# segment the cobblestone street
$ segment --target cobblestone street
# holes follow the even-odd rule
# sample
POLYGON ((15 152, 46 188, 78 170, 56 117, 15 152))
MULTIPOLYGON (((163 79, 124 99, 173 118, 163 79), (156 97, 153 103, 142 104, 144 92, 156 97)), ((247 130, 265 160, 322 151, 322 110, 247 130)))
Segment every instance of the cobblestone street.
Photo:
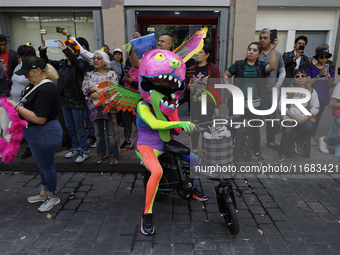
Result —
POLYGON ((207 202, 185 201, 178 198, 169 197, 162 202, 155 202, 154 209, 156 233, 150 237, 140 234, 140 217, 143 213, 145 193, 141 174, 97 173, 58 173, 58 186, 61 203, 47 213, 38 213, 39 204, 29 204, 26 199, 39 190, 40 178, 37 173, 25 173, 15 172, 0 174, 0 199, 1 203, 0 216, 0 254, 51 254, 60 255, 77 254, 81 255, 92 254, 249 254, 339 254, 340 246, 338 239, 340 232, 340 208, 339 186, 340 175, 293 178, 288 176, 250 176, 240 179, 235 179, 234 183, 240 223, 240 233, 234 237, 230 235, 223 219, 218 212, 218 208, 214 194, 214 182, 206 179, 197 182, 210 197, 207 202))

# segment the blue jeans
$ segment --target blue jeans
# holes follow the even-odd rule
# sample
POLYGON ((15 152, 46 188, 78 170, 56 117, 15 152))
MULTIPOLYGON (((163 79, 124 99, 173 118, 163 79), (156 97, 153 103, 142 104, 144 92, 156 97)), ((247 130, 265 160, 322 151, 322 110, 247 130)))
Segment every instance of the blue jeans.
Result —
POLYGON ((95 128, 95 133, 97 145, 96 148, 97 152, 97 156, 105 156, 106 154, 105 138, 104 129, 104 123, 105 125, 107 137, 108 151, 108 153, 109 157, 114 158, 118 158, 119 154, 118 146, 116 141, 115 136, 112 120, 110 119, 97 119, 93 121, 95 128))
POLYGON ((93 123, 90 119, 90 115, 89 111, 88 100, 85 99, 84 116, 85 120, 87 124, 89 135, 93 137, 95 136, 95 128, 93 123))
MULTIPOLYGON (((340 136, 335 136, 333 137, 328 137, 327 140, 327 144, 333 146, 333 145, 337 145, 340 144, 340 136)), ((334 120, 335 124, 340 128, 340 117, 335 117, 334 120)))
MULTIPOLYGON (((276 129, 275 125, 277 125, 275 121, 273 126, 271 121, 267 121, 266 126, 266 135, 267 143, 274 143, 275 141, 275 135, 276 129)), ((267 94, 269 101, 270 106, 273 104, 272 91, 268 91, 267 94)), ((272 114, 265 116, 266 119, 276 119, 276 109, 272 114)))
POLYGON ((282 130, 283 132, 279 149, 279 155, 287 155, 288 148, 291 141, 294 129, 297 128, 298 132, 298 141, 296 142, 303 142, 310 138, 312 134, 314 126, 313 122, 309 120, 308 120, 303 123, 299 124, 295 127, 292 126, 295 124, 286 122, 285 123, 286 126, 290 125, 293 127, 283 127, 282 130))
POLYGON ((340 117, 335 117, 334 120, 335 124, 340 128, 340 117))
POLYGON ((57 186, 57 175, 56 171, 54 167, 54 158, 56 150, 62 141, 63 132, 60 124, 57 120, 53 120, 42 125, 37 125, 28 127, 24 129, 25 138, 29 144, 33 156, 38 166, 40 171, 41 181, 41 190, 45 190, 48 191, 48 195, 52 195, 56 194, 57 186))
POLYGON ((69 132, 70 137, 72 141, 72 146, 73 148, 77 148, 81 147, 82 152, 83 151, 87 151, 88 149, 87 139, 84 122, 83 117, 83 109, 73 109, 62 106, 62 109, 65 121, 66 126, 69 132))

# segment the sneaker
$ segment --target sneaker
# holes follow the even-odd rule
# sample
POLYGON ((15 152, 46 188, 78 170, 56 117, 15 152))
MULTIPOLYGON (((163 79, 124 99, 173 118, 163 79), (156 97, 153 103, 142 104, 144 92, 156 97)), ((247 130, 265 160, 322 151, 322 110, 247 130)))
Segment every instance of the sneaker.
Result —
POLYGON ((252 156, 259 164, 267 164, 266 160, 265 160, 261 154, 261 152, 257 152, 259 153, 253 153, 252 156))
POLYGON ((150 214, 143 214, 141 218, 141 230, 142 234, 146 235, 150 235, 154 234, 155 228, 154 230, 153 223, 153 215, 149 213, 150 214))
POLYGON ((324 137, 320 137, 319 140, 319 148, 321 152, 322 150, 322 152, 327 154, 328 152, 329 154, 329 150, 327 148, 327 144, 324 140, 324 137))
POLYGON ((130 141, 124 141, 122 145, 120 147, 121 152, 122 151, 128 148, 132 147, 132 145, 130 141))
POLYGON ((81 163, 85 161, 86 159, 90 157, 90 153, 88 149, 87 151, 81 151, 80 153, 80 157, 79 155, 75 161, 77 163, 81 163))
POLYGON ((116 158, 111 158, 110 156, 110 165, 117 165, 118 163, 118 159, 116 158))
POLYGON ((97 144, 96 146, 96 142, 92 143, 90 143, 88 144, 90 148, 96 148, 97 144))
POLYGON ((275 160, 275 164, 278 165, 282 165, 285 159, 285 156, 283 155, 279 155, 279 157, 275 160))
MULTIPOLYGON (((195 187, 194 186, 192 198, 194 200, 200 201, 204 202, 202 201, 206 201, 208 200, 208 196, 205 194, 204 194, 201 192, 195 187)), ((186 195, 189 196, 190 196, 190 194, 186 195)))
POLYGON ((266 146, 267 147, 272 149, 276 151, 280 150, 279 149, 279 145, 274 142, 272 143, 267 143, 266 146))
POLYGON ((296 143, 295 141, 295 150, 296 154, 301 155, 302 155, 304 150, 303 149, 303 144, 301 142, 297 141, 296 143))
POLYGON ((56 198, 49 196, 47 196, 46 200, 44 202, 38 209, 39 212, 45 212, 50 210, 56 205, 60 203, 60 200, 57 196, 56 198))
POLYGON ((316 146, 317 144, 314 140, 312 136, 311 138, 311 143, 309 143, 313 146, 316 146))
POLYGON ((28 197, 27 200, 29 203, 44 202, 47 198, 47 196, 41 196, 40 193, 39 194, 28 197))
POLYGON ((80 148, 73 148, 73 150, 66 154, 65 157, 66 158, 72 158, 78 155, 79 153, 80 155, 80 150, 81 152, 80 148))
POLYGON ((97 156, 94 161, 94 162, 98 164, 102 162, 102 160, 106 158, 108 156, 105 155, 103 156, 97 156))
POLYGON ((26 147, 25 151, 21 156, 20 155, 21 159, 26 159, 30 157, 31 155, 32 157, 32 154, 30 148, 31 147, 26 147))
POLYGON ((89 147, 94 148, 96 147, 96 137, 92 136, 89 136, 88 141, 88 143, 89 147))

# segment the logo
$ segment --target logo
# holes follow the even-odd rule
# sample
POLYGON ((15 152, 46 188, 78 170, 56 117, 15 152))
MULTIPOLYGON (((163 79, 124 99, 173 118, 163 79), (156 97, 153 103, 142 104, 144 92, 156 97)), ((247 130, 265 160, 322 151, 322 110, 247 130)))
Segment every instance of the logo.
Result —
MULTIPOLYGON (((308 102, 311 98, 311 94, 308 90, 303 88, 289 87, 281 88, 281 115, 286 115, 287 105, 294 105, 301 110, 304 115, 310 116, 311 114, 302 104, 308 102), (299 98, 295 99, 287 98, 287 93, 302 93, 306 95, 306 98, 299 98)), ((216 84, 214 88, 225 88, 229 90, 233 97, 233 115, 244 115, 244 95, 241 89, 234 85, 226 84, 216 84)), ((272 90, 272 105, 270 109, 264 110, 260 110, 256 109, 253 105, 253 97, 252 88, 248 87, 247 91, 248 95, 247 97, 248 105, 249 109, 253 114, 261 116, 266 116, 271 114, 277 110, 278 100, 278 92, 276 86, 272 90)), ((202 109, 201 114, 206 116, 207 112, 207 102, 206 97, 202 97, 201 105, 202 109)))

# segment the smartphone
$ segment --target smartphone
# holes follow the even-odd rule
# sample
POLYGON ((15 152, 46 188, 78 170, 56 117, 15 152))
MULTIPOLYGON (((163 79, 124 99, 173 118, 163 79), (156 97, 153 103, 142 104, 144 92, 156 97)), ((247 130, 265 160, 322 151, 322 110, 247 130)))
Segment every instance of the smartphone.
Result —
POLYGON ((302 45, 299 45, 299 50, 304 50, 304 47, 306 46, 302 45))
POLYGON ((60 27, 56 27, 56 32, 59 33, 63 33, 63 29, 60 27))
POLYGON ((270 43, 274 43, 274 42, 277 37, 277 29, 272 29, 274 30, 270 30, 270 43))
POLYGON ((324 74, 327 74, 329 69, 329 64, 324 64, 323 68, 324 70, 324 74))
POLYGON ((59 41, 57 40, 45 40, 45 46, 48 47, 58 47, 59 45, 59 41))

